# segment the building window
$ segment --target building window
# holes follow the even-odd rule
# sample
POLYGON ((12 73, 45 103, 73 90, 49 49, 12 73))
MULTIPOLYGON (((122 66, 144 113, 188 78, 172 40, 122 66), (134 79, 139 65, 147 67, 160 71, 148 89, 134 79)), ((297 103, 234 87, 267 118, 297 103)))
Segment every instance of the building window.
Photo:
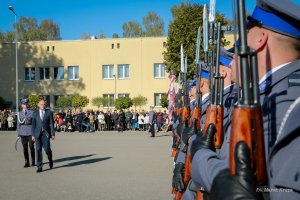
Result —
POLYGON ((41 95, 46 102, 46 107, 49 107, 50 105, 50 95, 41 95))
POLYGON ((114 77, 114 66, 112 65, 103 65, 102 68, 102 78, 105 79, 113 79, 114 77))
POLYGON ((114 49, 114 44, 111 44, 111 48, 114 49))
POLYGON ((104 103, 103 107, 107 108, 114 107, 114 94, 103 94, 103 98, 107 100, 104 102, 104 103))
POLYGON ((121 64, 123 65, 118 65, 118 79, 128 79, 129 77, 129 65, 127 64, 121 64))
POLYGON ((154 96, 154 106, 157 107, 161 107, 160 103, 161 101, 162 96, 167 95, 164 93, 155 93, 154 96))
POLYGON ((118 98, 127 97, 129 97, 129 93, 119 93, 118 96, 118 98))
POLYGON ((55 49, 55 46, 52 46, 52 51, 56 50, 55 49))
POLYGON ((34 81, 35 79, 35 68, 25 68, 25 81, 34 81))
POLYGON ((64 80, 64 67, 62 66, 58 67, 54 67, 54 80, 64 80))
POLYGON ((50 68, 48 67, 41 67, 40 69, 39 67, 40 73, 40 80, 49 80, 50 78, 50 68))
POLYGON ((51 50, 50 49, 49 45, 48 47, 47 45, 47 51, 51 50))
POLYGON ((158 63, 154 64, 154 78, 165 78, 165 65, 161 63, 158 63))
POLYGON ((54 95, 54 107, 57 107, 57 101, 59 97, 63 97, 63 95, 54 95))
POLYGON ((120 43, 117 43, 117 47, 119 50, 120 46, 120 43))
POLYGON ((79 80, 79 66, 69 66, 68 69, 68 79, 71 80, 79 80))

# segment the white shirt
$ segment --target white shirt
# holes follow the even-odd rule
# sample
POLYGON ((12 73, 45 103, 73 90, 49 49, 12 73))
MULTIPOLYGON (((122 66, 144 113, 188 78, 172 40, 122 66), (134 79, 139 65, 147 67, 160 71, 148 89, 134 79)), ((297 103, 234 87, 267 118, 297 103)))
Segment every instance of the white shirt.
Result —
POLYGON ((43 120, 45 114, 45 110, 39 110, 41 120, 43 120))
POLYGON ((202 96, 202 101, 203 101, 209 96, 209 92, 205 94, 202 96))
POLYGON ((287 65, 291 63, 292 62, 287 62, 289 63, 285 63, 278 66, 270 70, 260 79, 259 84, 261 84, 269 77, 277 71, 287 65))

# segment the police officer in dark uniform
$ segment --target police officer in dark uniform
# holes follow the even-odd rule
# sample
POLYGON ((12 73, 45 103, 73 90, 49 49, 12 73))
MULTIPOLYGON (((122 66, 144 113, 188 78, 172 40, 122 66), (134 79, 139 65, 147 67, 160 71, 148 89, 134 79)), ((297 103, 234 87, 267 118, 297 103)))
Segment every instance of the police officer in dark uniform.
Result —
MULTIPOLYGON (((300 153, 299 144, 299 113, 297 108, 290 117, 286 117, 286 111, 290 109, 300 94, 300 6, 288 0, 275 1, 269 0, 259 0, 253 13, 248 22, 248 32, 247 37, 249 46, 257 52, 258 63, 260 98, 263 114, 263 125, 265 140, 265 148, 270 194, 271 199, 300 199, 299 168, 299 157, 300 153), (285 124, 282 129, 282 122, 290 119, 289 127, 285 124)), ((222 147, 224 152, 223 157, 214 156, 213 150, 206 137, 202 145, 192 145, 193 151, 192 155, 193 157, 192 179, 196 181, 199 185, 203 184, 210 189, 212 199, 257 199, 261 198, 257 190, 254 176, 253 176, 250 164, 250 153, 246 144, 242 142, 237 145, 235 159, 237 172, 235 176, 230 176, 228 172, 228 159, 230 131, 225 136, 225 140, 222 147), (200 169, 195 163, 210 159, 209 165, 207 162, 202 162, 200 169), (223 189, 226 184, 226 190, 223 189)), ((296 103, 297 107, 300 105, 296 103)))
POLYGON ((29 109, 28 107, 28 103, 29 103, 27 99, 22 99, 21 101, 21 105, 22 109, 17 114, 17 131, 18 137, 22 138, 21 139, 25 161, 25 165, 24 166, 25 168, 30 167, 29 156, 28 147, 29 145, 31 156, 31 165, 35 167, 35 152, 34 143, 32 140, 32 120, 33 110, 29 109))

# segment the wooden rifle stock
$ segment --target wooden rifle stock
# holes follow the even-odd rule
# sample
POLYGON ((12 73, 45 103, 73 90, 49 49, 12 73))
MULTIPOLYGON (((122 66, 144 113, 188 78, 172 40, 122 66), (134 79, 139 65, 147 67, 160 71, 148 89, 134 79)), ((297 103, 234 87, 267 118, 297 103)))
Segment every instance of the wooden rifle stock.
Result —
POLYGON ((203 134, 205 136, 208 125, 212 123, 213 124, 214 124, 216 128, 216 132, 214 138, 214 144, 217 149, 221 148, 223 141, 223 116, 224 110, 223 106, 217 105, 210 105, 207 109, 206 114, 207 112, 206 117, 204 125, 203 134))
POLYGON ((193 111, 191 119, 189 123, 190 126, 194 125, 193 124, 193 122, 195 122, 196 130, 199 131, 201 127, 201 122, 200 124, 201 116, 201 107, 195 107, 193 111))
POLYGON ((236 171, 235 166, 235 159, 234 157, 236 144, 240 141, 244 141, 248 146, 250 150, 250 154, 252 163, 251 164, 258 184, 264 184, 267 180, 264 143, 264 137, 262 128, 263 126, 261 111, 261 107, 249 108, 238 107, 234 108, 232 116, 232 124, 230 142, 230 153, 229 157, 230 161, 230 174, 234 175, 236 171))
POLYGON ((187 123, 190 118, 190 107, 188 106, 184 106, 181 112, 181 117, 182 115, 181 122, 183 123, 187 123))

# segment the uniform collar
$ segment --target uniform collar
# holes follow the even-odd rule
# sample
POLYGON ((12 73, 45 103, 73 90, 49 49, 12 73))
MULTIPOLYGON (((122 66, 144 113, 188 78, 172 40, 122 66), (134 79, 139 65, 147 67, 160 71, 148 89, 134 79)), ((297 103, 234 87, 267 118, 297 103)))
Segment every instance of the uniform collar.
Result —
POLYGON ((292 62, 287 62, 289 63, 285 63, 278 66, 270 70, 260 79, 259 84, 261 84, 269 77, 274 73, 283 67, 291 63, 292 62))
POLYGON ((294 60, 296 61, 289 62, 278 66, 269 71, 260 79, 259 84, 259 90, 260 94, 265 93, 269 88, 295 71, 299 70, 300 68, 300 60, 294 60))

